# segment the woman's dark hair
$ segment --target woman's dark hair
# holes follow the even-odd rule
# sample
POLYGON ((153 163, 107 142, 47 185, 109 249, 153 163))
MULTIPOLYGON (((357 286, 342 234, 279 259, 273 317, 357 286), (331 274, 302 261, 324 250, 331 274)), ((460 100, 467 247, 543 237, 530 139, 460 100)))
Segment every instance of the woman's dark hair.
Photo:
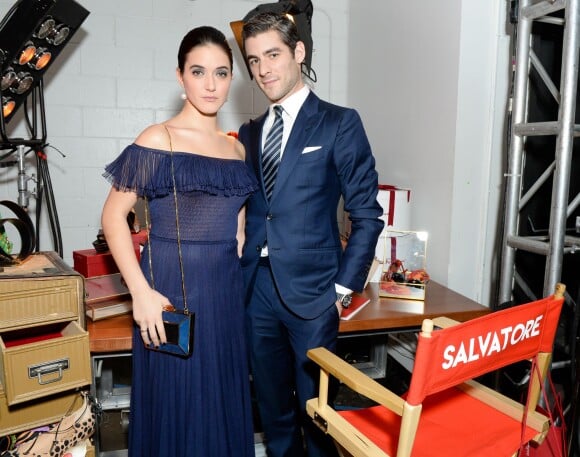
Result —
POLYGON ((298 41, 300 41, 296 25, 287 15, 278 13, 264 12, 254 16, 244 23, 242 31, 242 39, 245 55, 245 41, 249 38, 271 30, 277 31, 284 44, 285 44, 294 52, 298 41))
POLYGON ((181 73, 183 73, 185 65, 186 55, 194 48, 202 45, 213 44, 221 47, 228 57, 230 62, 230 69, 233 69, 233 60, 232 51, 223 33, 215 28, 210 26, 200 26, 189 31, 183 38, 178 51, 178 66, 181 73))

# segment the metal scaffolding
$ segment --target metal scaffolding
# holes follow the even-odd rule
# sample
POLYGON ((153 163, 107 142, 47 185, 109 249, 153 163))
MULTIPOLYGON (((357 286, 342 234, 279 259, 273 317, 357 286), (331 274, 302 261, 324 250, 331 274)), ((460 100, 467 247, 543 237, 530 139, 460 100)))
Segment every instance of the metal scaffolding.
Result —
POLYGON ((571 168, 574 136, 580 136, 580 126, 575 124, 580 35, 580 0, 520 0, 516 31, 515 72, 513 86, 512 115, 506 183, 504 226, 499 282, 499 304, 511 301, 515 281, 524 291, 529 289, 515 269, 516 251, 520 250, 546 256, 543 290, 543 296, 549 295, 561 277, 564 254, 573 253, 580 248, 580 238, 566 235, 566 221, 580 204, 580 193, 569 202, 571 168), (559 89, 554 83, 532 47, 534 37, 532 27, 535 21, 550 24, 562 30, 563 36, 561 74, 559 89), (522 209, 551 176, 552 185, 548 232, 546 236, 523 236, 519 226, 522 209), (522 186, 525 164, 525 143, 529 136, 556 136, 554 159, 533 185, 523 194, 522 186), (557 120, 544 122, 528 122, 530 87, 530 72, 532 67, 558 105, 557 120))

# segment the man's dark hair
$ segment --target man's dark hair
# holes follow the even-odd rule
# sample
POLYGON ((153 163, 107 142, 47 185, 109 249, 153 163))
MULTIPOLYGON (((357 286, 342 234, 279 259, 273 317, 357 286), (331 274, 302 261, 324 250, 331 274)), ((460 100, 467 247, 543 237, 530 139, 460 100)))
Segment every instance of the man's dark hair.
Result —
POLYGON ((298 41, 300 41, 297 28, 295 24, 288 15, 268 12, 264 12, 251 17, 248 21, 244 23, 242 33, 243 50, 245 56, 245 43, 247 39, 268 31, 273 30, 277 32, 284 43, 294 52, 298 41))

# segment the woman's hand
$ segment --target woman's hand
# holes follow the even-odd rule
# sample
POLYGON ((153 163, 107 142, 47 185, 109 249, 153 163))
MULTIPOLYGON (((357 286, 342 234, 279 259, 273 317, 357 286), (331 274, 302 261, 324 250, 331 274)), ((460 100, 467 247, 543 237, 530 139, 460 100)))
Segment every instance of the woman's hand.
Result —
POLYGON ((167 342, 162 319, 162 311, 174 309, 168 299, 154 289, 149 288, 141 292, 133 294, 133 318, 140 329, 141 337, 145 345, 153 344, 156 347, 167 342))

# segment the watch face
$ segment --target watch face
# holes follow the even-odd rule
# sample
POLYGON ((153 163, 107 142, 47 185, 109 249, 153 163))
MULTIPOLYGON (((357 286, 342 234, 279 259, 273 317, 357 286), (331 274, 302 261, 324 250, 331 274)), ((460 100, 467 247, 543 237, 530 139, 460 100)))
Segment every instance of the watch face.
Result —
POLYGON ((341 303, 344 308, 348 308, 350 305, 352 301, 352 296, 350 295, 345 295, 342 299, 341 303))

